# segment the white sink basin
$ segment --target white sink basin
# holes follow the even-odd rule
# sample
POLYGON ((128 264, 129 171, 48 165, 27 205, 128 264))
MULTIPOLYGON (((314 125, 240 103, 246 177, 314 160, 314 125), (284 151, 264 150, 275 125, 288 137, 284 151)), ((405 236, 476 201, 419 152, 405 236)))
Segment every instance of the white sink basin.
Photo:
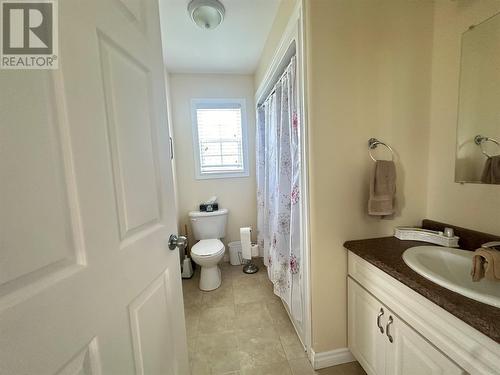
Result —
POLYGON ((469 251, 451 248, 435 246, 420 246, 407 249, 403 254, 403 260, 409 267, 419 274, 435 283, 469 298, 500 308, 500 282, 497 282, 484 279, 478 282, 473 282, 470 273, 472 266, 472 258, 473 252, 469 251))

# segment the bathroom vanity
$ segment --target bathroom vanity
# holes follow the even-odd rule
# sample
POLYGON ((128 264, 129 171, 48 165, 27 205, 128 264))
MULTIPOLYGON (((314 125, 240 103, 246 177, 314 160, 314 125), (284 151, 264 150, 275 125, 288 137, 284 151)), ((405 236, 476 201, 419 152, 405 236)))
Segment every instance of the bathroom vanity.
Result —
MULTIPOLYGON (((421 242, 399 240, 393 237, 371 239, 346 242, 344 246, 348 249, 348 348, 368 373, 373 375, 473 374, 500 374, 500 308, 473 300, 435 284, 417 273, 405 264, 401 255, 409 248, 428 244, 421 242)), ((464 235, 461 247, 472 251, 479 242, 493 238, 480 238, 476 232, 465 233, 463 228, 457 228, 464 235)), ((424 225, 432 226, 438 224, 430 221, 424 221, 424 225)))

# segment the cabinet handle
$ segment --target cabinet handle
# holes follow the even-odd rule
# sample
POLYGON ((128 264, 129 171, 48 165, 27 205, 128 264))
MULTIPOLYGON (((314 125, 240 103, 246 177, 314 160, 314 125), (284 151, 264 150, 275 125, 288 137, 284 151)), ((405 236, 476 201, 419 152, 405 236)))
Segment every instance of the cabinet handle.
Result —
POLYGON ((390 316, 388 322, 386 326, 386 334, 388 338, 390 343, 393 343, 393 337, 389 332, 389 328, 393 323, 393 318, 394 317, 390 316))
POLYGON ((384 329, 380 322, 381 317, 384 315, 384 311, 383 308, 380 308, 380 311, 377 317, 377 325, 379 329, 381 334, 385 333, 384 332, 384 329))

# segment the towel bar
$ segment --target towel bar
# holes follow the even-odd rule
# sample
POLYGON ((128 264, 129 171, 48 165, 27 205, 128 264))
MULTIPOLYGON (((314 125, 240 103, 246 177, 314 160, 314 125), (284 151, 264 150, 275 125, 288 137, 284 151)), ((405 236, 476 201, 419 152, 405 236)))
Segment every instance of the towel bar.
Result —
POLYGON ((368 152, 371 159, 375 162, 378 160, 373 156, 371 151, 377 148, 378 145, 382 145, 386 147, 391 153, 392 161, 394 161, 394 155, 395 155, 394 151, 390 146, 383 142, 382 142, 375 138, 370 138, 368 142, 368 152))
POLYGON ((475 144, 479 146, 481 150, 481 152, 488 158, 490 158, 494 155, 489 155, 484 149, 483 147, 484 143, 489 142, 487 141, 494 143, 500 147, 500 142, 493 138, 487 137, 480 135, 476 135, 474 138, 474 140, 475 144))

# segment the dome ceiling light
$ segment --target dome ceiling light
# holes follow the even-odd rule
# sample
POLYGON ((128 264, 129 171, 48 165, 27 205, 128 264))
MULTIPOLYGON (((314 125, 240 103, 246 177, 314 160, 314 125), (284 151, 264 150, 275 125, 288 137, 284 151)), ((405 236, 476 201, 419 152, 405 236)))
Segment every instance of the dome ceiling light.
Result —
POLYGON ((209 29, 214 29, 219 26, 222 22, 224 18, 225 13, 225 9, 221 2, 217 0, 192 0, 188 5, 188 12, 192 20, 201 28, 211 30, 209 29))

